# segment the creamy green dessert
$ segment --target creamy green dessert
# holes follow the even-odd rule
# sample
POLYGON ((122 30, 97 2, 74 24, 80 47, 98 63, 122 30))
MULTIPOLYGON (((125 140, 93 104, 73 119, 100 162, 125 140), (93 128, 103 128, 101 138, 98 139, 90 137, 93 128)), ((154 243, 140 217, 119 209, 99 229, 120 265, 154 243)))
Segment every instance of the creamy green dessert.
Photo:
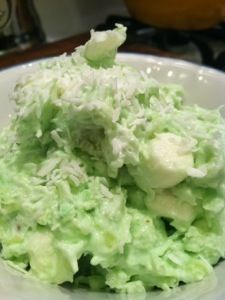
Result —
POLYGON ((199 281, 213 271, 213 267, 225 253, 225 123, 218 110, 211 111, 195 106, 185 106, 182 88, 178 86, 161 84, 131 66, 116 62, 116 49, 126 40, 126 29, 120 24, 113 31, 91 32, 91 38, 85 45, 80 47, 70 56, 62 56, 42 62, 37 71, 23 77, 17 84, 12 96, 16 104, 15 113, 8 127, 2 130, 0 138, 0 231, 1 257, 14 267, 43 281, 56 284, 72 282, 75 287, 87 287, 93 290, 102 290, 131 293, 148 291, 156 287, 166 290, 179 284, 199 281))

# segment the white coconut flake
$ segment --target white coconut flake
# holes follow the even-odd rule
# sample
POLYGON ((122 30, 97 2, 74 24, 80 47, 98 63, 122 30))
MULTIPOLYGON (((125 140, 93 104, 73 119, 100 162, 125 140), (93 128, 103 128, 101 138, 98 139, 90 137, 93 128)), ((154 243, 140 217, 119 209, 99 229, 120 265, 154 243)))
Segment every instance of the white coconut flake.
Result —
POLYGON ((207 175, 207 171, 202 169, 193 168, 189 168, 187 172, 187 175, 191 177, 198 178, 202 178, 206 176, 207 175))

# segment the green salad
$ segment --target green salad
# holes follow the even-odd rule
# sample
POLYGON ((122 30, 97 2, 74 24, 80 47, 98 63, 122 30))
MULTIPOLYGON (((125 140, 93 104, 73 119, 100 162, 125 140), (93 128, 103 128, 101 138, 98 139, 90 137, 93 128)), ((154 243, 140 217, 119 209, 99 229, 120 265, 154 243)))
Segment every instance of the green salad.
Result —
POLYGON ((165 290, 183 284, 201 280, 213 271, 213 267, 225 254, 225 123, 218 110, 207 110, 198 106, 185 105, 181 86, 160 84, 146 73, 126 64, 115 61, 117 49, 126 39, 126 28, 118 24, 115 29, 102 32, 91 32, 91 38, 86 44, 80 47, 70 56, 65 55, 42 62, 37 70, 20 79, 15 88, 12 97, 16 104, 15 113, 8 126, 1 131, 0 138, 0 231, 1 257, 17 270, 46 282, 57 284, 71 282, 74 287, 86 287, 90 289, 130 293, 148 291, 156 287, 165 290))

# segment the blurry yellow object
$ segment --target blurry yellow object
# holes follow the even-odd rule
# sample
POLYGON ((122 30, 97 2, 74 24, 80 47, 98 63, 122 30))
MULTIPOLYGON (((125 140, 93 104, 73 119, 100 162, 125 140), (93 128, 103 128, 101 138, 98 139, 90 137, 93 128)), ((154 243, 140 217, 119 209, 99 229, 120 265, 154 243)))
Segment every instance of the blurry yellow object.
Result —
POLYGON ((202 29, 210 27, 216 24, 225 19, 225 0, 125 0, 129 11, 134 18, 145 23, 154 25, 159 27, 181 29, 202 29))

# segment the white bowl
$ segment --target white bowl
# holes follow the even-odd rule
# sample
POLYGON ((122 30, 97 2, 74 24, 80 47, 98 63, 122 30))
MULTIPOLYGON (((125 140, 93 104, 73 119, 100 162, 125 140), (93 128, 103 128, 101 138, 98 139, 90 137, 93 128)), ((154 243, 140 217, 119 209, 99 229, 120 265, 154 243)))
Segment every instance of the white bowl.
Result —
MULTIPOLYGON (((185 285, 167 292, 150 292, 147 296, 139 295, 127 296, 103 294, 84 291, 76 291, 72 292, 55 286, 51 286, 21 277, 2 262, 0 262, 0 299, 9 300, 53 300, 85 299, 88 300, 117 300, 121 299, 160 300, 166 299, 169 300, 202 300, 220 300, 225 299, 225 286, 224 282, 225 274, 225 262, 220 263, 215 269, 215 276, 214 274, 202 281, 194 284, 185 285)), ((127 54, 118 54, 118 60, 133 65, 141 70, 146 70, 148 74, 161 82, 179 84, 184 87, 185 93, 186 103, 191 104, 196 103, 204 107, 211 109, 225 104, 225 73, 220 72, 193 64, 178 60, 145 55, 127 54)), ((25 73, 32 72, 37 68, 38 62, 29 63, 10 68, 0 72, 0 90, 1 94, 0 109, 0 126, 7 124, 10 115, 13 111, 13 103, 9 100, 9 96, 13 89, 17 80, 25 73)))

